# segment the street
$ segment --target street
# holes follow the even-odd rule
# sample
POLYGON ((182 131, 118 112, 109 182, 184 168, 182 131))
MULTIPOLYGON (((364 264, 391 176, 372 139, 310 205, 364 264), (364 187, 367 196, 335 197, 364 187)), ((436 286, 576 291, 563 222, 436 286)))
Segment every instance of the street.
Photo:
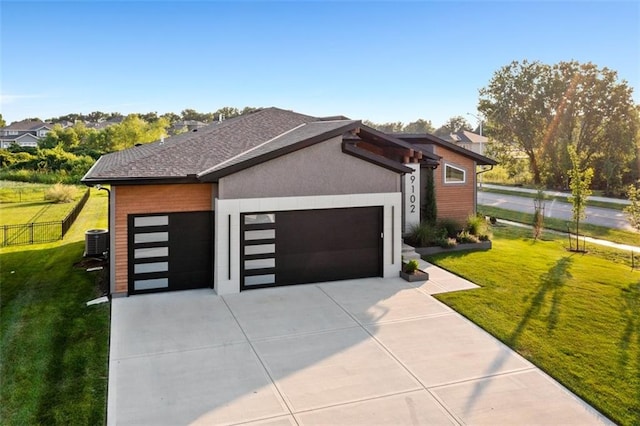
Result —
MULTIPOLYGON (((533 214, 534 210, 533 198, 524 197, 486 192, 478 190, 478 204, 533 214)), ((580 222, 632 231, 632 228, 623 212, 619 210, 588 206, 586 209, 586 218, 580 222)), ((544 216, 568 221, 572 221, 572 206, 570 203, 553 200, 548 200, 545 205, 544 216)))

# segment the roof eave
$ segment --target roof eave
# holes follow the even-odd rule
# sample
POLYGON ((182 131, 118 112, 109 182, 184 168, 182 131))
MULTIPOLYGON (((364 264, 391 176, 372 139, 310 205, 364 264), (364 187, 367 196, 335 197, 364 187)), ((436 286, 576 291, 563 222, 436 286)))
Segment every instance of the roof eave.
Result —
POLYGON ((451 142, 446 141, 436 136, 427 133, 421 134, 400 134, 396 133, 395 137, 399 138, 405 141, 410 141, 424 140, 447 148, 460 154, 474 159, 478 165, 496 165, 499 163, 492 159, 467 149, 461 147, 451 142))
POLYGON ((347 154, 384 168, 401 174, 414 172, 413 169, 391 159, 378 155, 366 150, 359 148, 354 144, 347 141, 342 141, 342 151, 347 154))

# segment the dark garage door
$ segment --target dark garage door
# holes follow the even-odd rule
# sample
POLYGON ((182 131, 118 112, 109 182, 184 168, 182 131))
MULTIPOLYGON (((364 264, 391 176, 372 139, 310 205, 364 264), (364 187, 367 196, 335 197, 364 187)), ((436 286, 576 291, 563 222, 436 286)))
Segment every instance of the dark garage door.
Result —
POLYGON ((169 291, 208 287, 212 287, 213 251, 213 211, 201 212, 173 213, 147 215, 130 215, 128 219, 129 239, 129 294, 159 291, 169 291))
POLYGON ((279 285, 286 285, 380 276, 382 275, 382 207, 362 207, 354 208, 269 212, 242 215, 242 250, 241 254, 243 262, 242 279, 242 289, 279 285))

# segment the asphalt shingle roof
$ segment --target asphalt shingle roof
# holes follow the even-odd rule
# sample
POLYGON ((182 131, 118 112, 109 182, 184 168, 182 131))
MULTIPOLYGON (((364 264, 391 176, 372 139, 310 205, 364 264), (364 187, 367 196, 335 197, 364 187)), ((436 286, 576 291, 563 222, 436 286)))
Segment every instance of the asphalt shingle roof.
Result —
POLYGON ((275 108, 267 108, 256 112, 220 122, 216 122, 191 132, 181 134, 167 139, 104 155, 87 174, 84 179, 93 181, 103 179, 183 177, 199 174, 240 155, 298 126, 318 120, 314 117, 275 108))

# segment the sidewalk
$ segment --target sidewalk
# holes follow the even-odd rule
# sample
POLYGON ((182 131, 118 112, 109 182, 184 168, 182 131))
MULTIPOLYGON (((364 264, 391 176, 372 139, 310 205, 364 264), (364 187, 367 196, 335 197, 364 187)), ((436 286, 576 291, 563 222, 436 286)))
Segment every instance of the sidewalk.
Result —
MULTIPOLYGON (((523 188, 490 184, 482 184, 482 188, 502 190, 505 191, 535 194, 539 191, 533 189, 523 188)), ((614 204, 626 205, 630 205, 629 200, 605 197, 591 196, 587 198, 589 200, 603 202, 614 204)), ((558 191, 543 191, 546 195, 556 197, 568 197, 572 194, 558 191)))

